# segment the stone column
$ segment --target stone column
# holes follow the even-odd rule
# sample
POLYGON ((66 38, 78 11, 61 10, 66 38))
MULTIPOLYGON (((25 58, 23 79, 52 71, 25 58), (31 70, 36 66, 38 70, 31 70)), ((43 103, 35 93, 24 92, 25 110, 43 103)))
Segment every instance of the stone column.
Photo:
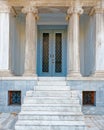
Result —
POLYGON ((99 77, 104 77, 104 3, 98 3, 98 5, 92 9, 91 14, 93 18, 93 22, 95 26, 94 27, 94 33, 95 31, 94 36, 94 43, 95 49, 94 47, 95 51, 95 61, 94 70, 94 74, 92 74, 92 76, 99 77))
POLYGON ((37 52, 36 48, 37 32, 37 24, 38 12, 37 8, 33 7, 26 7, 21 10, 23 11, 21 12, 26 13, 26 40, 25 55, 25 65, 24 72, 24 76, 37 76, 36 71, 36 50, 37 52))
POLYGON ((10 71, 10 17, 11 7, 10 7, 6 5, 0 5, 0 77, 10 76, 12 75, 10 71))
POLYGON ((67 76, 70 77, 77 77, 81 76, 80 71, 80 59, 79 44, 79 15, 83 13, 83 11, 81 7, 73 7, 69 8, 67 12, 68 26, 68 48, 67 52, 68 64, 67 69, 68 67, 67 71, 68 69, 67 76))

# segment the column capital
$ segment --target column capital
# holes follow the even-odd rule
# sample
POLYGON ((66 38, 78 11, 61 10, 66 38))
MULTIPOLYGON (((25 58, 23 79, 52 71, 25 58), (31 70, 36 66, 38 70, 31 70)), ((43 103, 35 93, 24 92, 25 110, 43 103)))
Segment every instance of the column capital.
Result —
POLYGON ((82 7, 73 7, 75 6, 71 7, 67 10, 67 14, 72 15, 70 14, 76 13, 80 15, 83 14, 83 10, 82 7))
POLYGON ((97 7, 93 7, 89 13, 90 17, 91 16, 94 14, 103 14, 104 12, 104 8, 97 7))
POLYGON ((31 6, 27 6, 23 8, 22 11, 22 12, 26 14, 27 13, 31 13, 38 14, 38 9, 35 7, 31 6))
POLYGON ((99 0, 95 6, 90 10, 89 15, 92 16, 94 14, 100 14, 104 13, 104 0, 99 0))
POLYGON ((38 20, 38 9, 36 7, 32 6, 27 6, 22 9, 22 13, 26 14, 31 13, 33 13, 38 20))
POLYGON ((69 7, 67 11, 67 19, 66 17, 67 21, 70 17, 70 15, 74 14, 78 14, 79 15, 83 14, 84 10, 83 11, 82 7, 78 6, 71 6, 73 7, 69 7))
POLYGON ((0 13, 10 13, 12 8, 10 7, 12 6, 6 5, 0 5, 0 13))

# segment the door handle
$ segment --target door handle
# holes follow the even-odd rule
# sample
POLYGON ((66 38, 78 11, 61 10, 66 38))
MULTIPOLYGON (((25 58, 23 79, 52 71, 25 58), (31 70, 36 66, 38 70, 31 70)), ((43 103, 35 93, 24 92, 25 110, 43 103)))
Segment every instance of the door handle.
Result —
POLYGON ((54 60, 55 59, 52 59, 52 63, 55 63, 54 60))
POLYGON ((50 54, 50 57, 53 58, 54 58, 54 54, 50 54))

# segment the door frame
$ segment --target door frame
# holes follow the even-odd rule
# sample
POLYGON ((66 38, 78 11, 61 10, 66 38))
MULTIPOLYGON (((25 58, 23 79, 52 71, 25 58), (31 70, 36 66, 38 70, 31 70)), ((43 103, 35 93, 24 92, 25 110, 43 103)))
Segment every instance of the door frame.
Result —
MULTIPOLYGON (((37 48, 37 72, 38 76, 42 76, 42 77, 46 76, 51 77, 59 77, 66 76, 67 68, 67 34, 66 36, 67 30, 66 32, 67 26, 38 26, 38 34, 37 45, 38 43, 37 48), (50 42, 54 41, 54 47, 55 45, 55 34, 57 33, 61 33, 61 31, 63 35, 62 36, 62 41, 63 39, 62 44, 63 49, 61 50, 65 52, 62 52, 62 73, 55 73, 55 64, 54 67, 54 71, 55 75, 51 74, 54 72, 50 72, 53 70, 50 68, 51 66, 49 65, 49 69, 52 70, 48 73, 45 73, 45 71, 43 75, 42 70, 42 54, 41 56, 42 50, 41 51, 42 47, 42 44, 41 46, 42 40, 42 34, 45 33, 50 33, 49 46, 50 47, 49 50, 52 48, 50 46, 53 44, 50 42), (51 40, 53 37, 54 39, 51 41, 51 40), (53 31, 54 33, 51 32, 53 31)), ((49 57, 49 64, 50 64, 51 57, 50 59, 49 57)))

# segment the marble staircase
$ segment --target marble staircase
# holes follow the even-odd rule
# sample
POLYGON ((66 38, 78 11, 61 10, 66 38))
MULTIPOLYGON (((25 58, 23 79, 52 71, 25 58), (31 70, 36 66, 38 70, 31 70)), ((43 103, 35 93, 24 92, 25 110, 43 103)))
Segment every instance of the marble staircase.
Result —
POLYGON ((37 86, 35 86, 33 92, 32 90, 27 92, 23 103, 21 109, 21 111, 18 116, 18 121, 17 121, 15 126, 15 130, 85 130, 86 128, 85 129, 84 117, 81 111, 81 106, 77 95, 77 91, 71 91, 69 86, 67 86, 67 82, 66 82, 65 78, 39 78, 39 80, 37 84, 37 86))

